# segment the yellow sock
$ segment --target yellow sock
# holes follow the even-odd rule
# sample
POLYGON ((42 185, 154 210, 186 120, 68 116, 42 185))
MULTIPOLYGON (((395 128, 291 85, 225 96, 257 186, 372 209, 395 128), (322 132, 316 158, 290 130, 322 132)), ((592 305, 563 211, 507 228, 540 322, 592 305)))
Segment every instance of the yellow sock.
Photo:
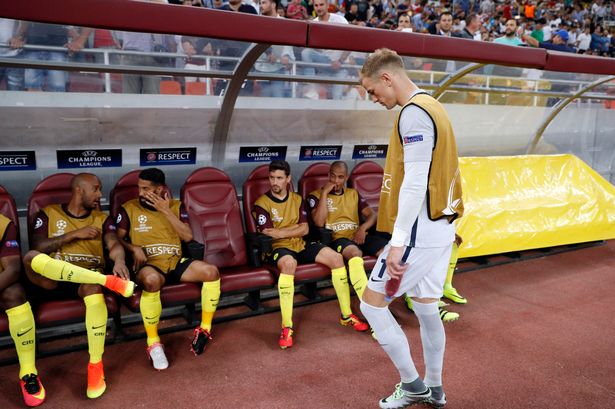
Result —
POLYGON ((202 316, 201 327, 211 333, 212 320, 217 307, 221 291, 220 290, 220 278, 215 281, 207 282, 203 283, 201 294, 202 310, 202 316))
POLYGON ((155 343, 160 341, 158 334, 158 325, 162 309, 160 298, 160 292, 151 292, 142 291, 140 302, 140 309, 143 319, 145 329, 147 336, 147 345, 150 346, 155 343))
POLYGON ((293 327, 292 317, 294 298, 294 275, 280 274, 278 281, 278 286, 282 324, 283 327, 293 327))
POLYGON ((35 364, 35 322, 29 302, 25 302, 24 304, 5 310, 8 317, 10 334, 14 341, 20 365, 19 379, 28 374, 38 374, 35 364))
POLYGON ((45 254, 40 254, 33 258, 31 264, 32 270, 45 277, 55 281, 62 281, 86 284, 94 284, 105 285, 106 281, 106 276, 100 273, 80 267, 64 261, 53 259, 45 254))
POLYGON ((89 347, 90 363, 97 363, 101 361, 104 350, 108 314, 103 294, 93 294, 83 298, 86 308, 86 312, 85 321, 89 347))
POLYGON ((360 257, 353 257, 348 261, 349 271, 350 280, 355 291, 360 300, 367 285, 367 278, 366 273, 364 267, 364 260, 360 257))
POLYGON ((445 282, 445 287, 448 286, 452 286, 452 282, 453 276, 457 262, 458 258, 458 245, 455 243, 453 243, 452 248, 451 256, 449 261, 449 265, 445 282))
POLYGON ((350 294, 347 274, 345 266, 339 268, 331 270, 332 274, 332 280, 334 288, 336 292, 340 307, 341 312, 344 317, 347 317, 353 313, 350 307, 350 294))

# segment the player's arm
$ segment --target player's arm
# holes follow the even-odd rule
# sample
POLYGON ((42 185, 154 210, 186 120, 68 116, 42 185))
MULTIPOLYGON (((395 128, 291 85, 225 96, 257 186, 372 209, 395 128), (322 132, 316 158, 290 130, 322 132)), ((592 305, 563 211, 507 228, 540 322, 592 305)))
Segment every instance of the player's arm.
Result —
POLYGON ((359 208, 364 221, 359 227, 355 233, 352 240, 358 244, 363 244, 368 231, 371 227, 375 225, 377 219, 377 215, 369 205, 365 202, 363 198, 359 196, 359 208))
MULTIPOLYGON (((163 192, 164 198, 152 192, 147 192, 145 195, 145 199, 155 208, 165 216, 175 231, 179 236, 181 241, 186 242, 190 242, 193 238, 192 231, 189 224, 177 217, 171 209, 170 206, 171 201, 168 192, 163 192)), ((187 215, 181 217, 187 220, 187 215)))
POLYGON ((401 276, 407 267, 400 264, 404 249, 410 242, 412 227, 416 221, 426 196, 429 171, 434 143, 434 127, 430 117, 422 110, 415 106, 408 106, 402 112, 400 119, 400 133, 403 145, 404 157, 404 176, 401 184, 398 202, 398 211, 391 238, 391 249, 387 258, 387 266, 389 273, 393 276, 401 276))
POLYGON ((0 293, 13 284, 18 281, 21 270, 21 256, 19 244, 17 240, 17 227, 11 222, 7 227, 4 237, 0 241, 0 263, 2 266, 2 270, 0 273, 0 293))
POLYGON ((328 215, 327 200, 327 196, 331 191, 334 187, 334 184, 328 182, 321 188, 320 200, 311 194, 308 198, 308 203, 310 207, 310 214, 315 226, 320 227, 324 227, 326 223, 326 219, 328 215))
POLYGON ((105 222, 104 229, 105 233, 103 237, 106 247, 109 253, 109 258, 114 262, 113 274, 127 280, 130 278, 130 273, 125 263, 125 251, 116 233, 116 228, 110 216, 109 216, 105 222))
POLYGON ((54 252, 63 246, 76 240, 90 240, 100 238, 102 231, 98 228, 93 226, 89 226, 68 232, 62 235, 55 237, 48 237, 48 216, 42 211, 40 211, 36 219, 33 237, 33 249, 46 254, 54 252))
POLYGON ((282 228, 274 228, 264 229, 263 233, 275 239, 287 238, 302 237, 309 233, 309 227, 307 222, 304 222, 282 228))
POLYGON ((131 244, 128 232, 130 231, 130 221, 124 208, 121 208, 118 214, 115 225, 116 227, 116 236, 120 245, 124 248, 126 252, 130 252, 132 254, 133 264, 133 271, 137 272, 147 261, 147 257, 143 249, 139 246, 131 244))

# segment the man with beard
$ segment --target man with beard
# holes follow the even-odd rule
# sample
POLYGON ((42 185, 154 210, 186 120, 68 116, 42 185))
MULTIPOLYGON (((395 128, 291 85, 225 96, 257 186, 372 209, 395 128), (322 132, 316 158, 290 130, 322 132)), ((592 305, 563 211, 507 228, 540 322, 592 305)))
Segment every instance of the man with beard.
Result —
POLYGON ((81 172, 73 178, 71 184, 72 195, 68 204, 55 204, 43 208, 37 216, 34 228, 33 249, 24 256, 25 272, 30 281, 40 288, 54 292, 35 290, 32 300, 73 297, 77 288, 77 295, 84 299, 86 310, 85 321, 89 347, 89 355, 87 393, 88 398, 97 398, 103 394, 106 388, 102 359, 106 333, 107 309, 102 292, 102 286, 116 292, 125 297, 132 296, 135 284, 129 280, 129 272, 124 262, 125 256, 124 251, 117 238, 112 220, 99 210, 102 184, 96 175, 81 172), (103 242, 113 263, 113 275, 105 275, 105 262, 103 242), (78 283, 78 288, 73 285, 57 282, 78 283))
POLYGON ((211 339, 211 325, 220 295, 220 282, 218 268, 203 261, 185 257, 182 252, 182 243, 191 242, 193 237, 186 210, 178 200, 170 199, 166 186, 164 173, 155 167, 140 171, 138 182, 139 198, 131 200, 123 204, 116 221, 118 235, 125 248, 132 254, 137 283, 143 287, 140 303, 140 308, 147 336, 147 352, 155 369, 162 370, 168 368, 168 361, 158 335, 158 325, 162 309, 160 290, 165 283, 191 282, 196 283, 203 283, 201 295, 202 309, 202 322, 194 331, 191 347, 195 356, 203 353, 206 345, 211 339))
POLYGON ((505 35, 494 40, 494 43, 509 45, 514 46, 519 46, 524 44, 517 35, 517 31, 518 27, 517 20, 513 19, 509 19, 506 23, 505 28, 505 35))
POLYGON ((259 197, 255 202, 252 212, 259 232, 272 237, 272 251, 267 256, 267 261, 280 269, 278 282, 282 327, 279 344, 282 350, 293 346, 293 325, 292 318, 294 294, 294 277, 297 264, 321 263, 331 269, 332 281, 340 304, 341 316, 339 321, 342 326, 352 327, 358 331, 366 331, 369 327, 352 313, 350 305, 350 295, 346 270, 342 256, 331 249, 319 243, 306 243, 303 238, 308 232, 307 214, 301 196, 296 193, 287 191, 287 187, 291 180, 289 164, 285 161, 272 161, 269 167, 270 191, 259 197))

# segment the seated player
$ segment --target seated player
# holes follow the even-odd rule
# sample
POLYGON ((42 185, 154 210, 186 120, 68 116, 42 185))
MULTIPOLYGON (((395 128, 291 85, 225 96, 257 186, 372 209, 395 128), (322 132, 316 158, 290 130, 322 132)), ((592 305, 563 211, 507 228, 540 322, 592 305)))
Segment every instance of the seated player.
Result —
POLYGON ((84 300, 86 311, 85 321, 89 347, 89 354, 87 394, 88 398, 96 398, 102 395, 106 388, 102 358, 104 350, 108 314, 102 290, 103 286, 126 297, 132 296, 135 284, 129 280, 129 273, 124 260, 124 250, 118 241, 111 218, 99 211, 101 192, 101 182, 94 174, 83 173, 75 176, 71 183, 72 196, 68 204, 56 204, 45 207, 37 214, 33 238, 33 250, 29 251, 24 258, 25 271, 29 280, 39 287, 35 299, 42 299, 74 297, 77 293, 84 300), (104 245, 109 253, 109 257, 113 262, 113 275, 104 275, 105 264, 104 245), (76 283, 78 286, 65 283, 76 283))
POLYGON ((143 287, 140 303, 140 308, 147 336, 147 352, 155 369, 162 370, 168 368, 168 361, 158 335, 158 325, 162 309, 160 291, 165 283, 191 282, 196 283, 203 283, 201 295, 202 305, 202 320, 200 326, 194 329, 191 347, 195 355, 202 354, 210 339, 212 320, 220 297, 220 282, 218 268, 203 261, 185 257, 182 251, 182 242, 187 243, 193 239, 187 213, 182 204, 177 200, 170 199, 166 190, 165 174, 157 168, 150 168, 140 172, 138 181, 139 197, 123 204, 116 221, 118 235, 126 249, 132 254, 137 283, 143 287))
MULTIPOLYGON (((448 299, 459 304, 467 304, 467 299, 461 296, 452 285, 452 279, 456 267, 458 256, 458 247, 462 244, 462 239, 459 235, 455 234, 455 241, 452 246, 451 256, 449 262, 447 274, 444 287, 443 296, 448 299)), ((459 319, 460 315, 455 312, 449 311, 444 308, 446 305, 441 299, 439 302, 439 313, 440 317, 443 322, 450 322, 459 319)), ((407 293, 404 296, 408 310, 414 311, 411 298, 407 293)))
POLYGON ((360 300, 367 283, 367 276, 364 268, 363 253, 374 256, 379 256, 388 241, 381 236, 368 234, 368 230, 375 225, 377 216, 367 203, 355 189, 345 187, 348 177, 348 167, 344 161, 336 161, 331 164, 329 175, 329 180, 321 189, 313 191, 308 195, 307 200, 313 222, 318 227, 324 227, 333 231, 333 241, 329 246, 348 260, 348 269, 351 283, 360 300), (362 217, 364 222, 360 223, 362 217))
POLYGON ((279 347, 283 349, 293 346, 293 328, 292 315, 294 295, 294 276, 297 265, 317 262, 331 268, 333 284, 340 304, 341 313, 340 324, 344 326, 351 326, 358 331, 365 331, 369 328, 367 324, 359 320, 352 312, 350 305, 350 295, 346 270, 342 256, 329 248, 319 243, 306 244, 303 238, 308 232, 307 214, 301 196, 286 189, 291 180, 289 164, 285 161, 272 161, 269 168, 270 191, 258 198, 254 204, 253 213, 259 232, 273 238, 271 254, 267 255, 267 260, 280 269, 278 285, 282 323, 282 330, 279 340, 279 347))
POLYGON ((45 401, 46 395, 45 390, 39 378, 35 363, 35 323, 30 304, 26 300, 24 289, 18 281, 21 271, 21 257, 17 229, 13 222, 4 215, 0 214, 0 305, 7 315, 9 324, 9 330, 15 344, 20 366, 19 376, 21 388, 25 404, 31 407, 40 405, 45 401))

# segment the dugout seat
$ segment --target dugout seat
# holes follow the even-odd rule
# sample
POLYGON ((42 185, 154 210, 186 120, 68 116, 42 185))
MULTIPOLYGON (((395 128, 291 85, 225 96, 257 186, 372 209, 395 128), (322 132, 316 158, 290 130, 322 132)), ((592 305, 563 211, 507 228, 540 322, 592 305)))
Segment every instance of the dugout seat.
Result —
POLYGON ((328 181, 330 164, 323 162, 318 162, 311 165, 305 170, 298 183, 299 191, 302 197, 306 199, 308 194, 313 191, 319 189, 328 181))
MULTIPOLYGON (((32 237, 37 213, 43 208, 51 204, 69 203, 71 196, 71 183, 74 173, 57 173, 47 177, 36 185, 28 201, 27 210, 27 218, 30 247, 33 247, 32 237)), ((82 299, 74 299, 50 301, 33 300, 29 299, 30 303, 36 306, 34 310, 34 316, 38 327, 51 326, 84 320, 85 315, 85 307, 82 299)), ((114 294, 104 293, 109 316, 119 315, 119 306, 114 294)))
MULTIPOLYGON (((243 199, 244 217, 248 234, 253 234, 257 232, 255 220, 252 215, 252 209, 255 201, 263 194, 270 190, 268 166, 268 164, 264 164, 254 169, 243 184, 243 199)), ((309 281, 313 282, 330 277, 331 272, 328 268, 320 264, 315 263, 309 264, 299 265, 295 273, 295 282, 309 281)), ((280 273, 277 268, 267 263, 266 267, 278 277, 280 273)), ((288 191, 293 191, 292 181, 288 186, 288 191)))
MULTIPOLYGON (((122 205, 127 201, 138 198, 138 176, 141 171, 139 169, 128 172, 119 179, 111 190, 109 199, 110 205, 110 213, 116 217, 122 205)), ((163 306, 183 305, 189 305, 200 301, 201 295, 201 286, 194 283, 179 283, 164 286, 160 293, 163 306)), ((136 312, 140 311, 140 304, 141 290, 137 289, 133 295, 127 299, 125 299, 126 305, 131 311, 136 312)), ((166 190, 172 198, 171 192, 167 186, 166 190)), ((191 305, 188 309, 194 308, 191 305)))
POLYGON ((196 170, 189 175, 181 189, 181 198, 189 215, 193 230, 194 238, 205 245, 205 261, 218 267, 221 278, 221 293, 249 292, 272 287, 275 282, 270 272, 265 268, 248 266, 248 260, 246 252, 246 246, 240 209, 235 188, 227 174, 222 171, 212 167, 205 167, 196 170))
POLYGON ((358 191, 360 195, 364 198, 373 210, 377 213, 379 205, 380 193, 383 177, 384 170, 378 163, 371 161, 363 161, 356 165, 351 172, 348 182, 348 185, 358 191))
MULTIPOLYGON (((4 187, 0 185, 0 214, 1 214, 9 218, 16 225, 18 234, 19 234, 19 220, 17 212, 17 207, 14 198, 10 194, 4 187)), ((8 320, 4 310, 0 310, 0 333, 5 333, 9 331, 8 320)))

